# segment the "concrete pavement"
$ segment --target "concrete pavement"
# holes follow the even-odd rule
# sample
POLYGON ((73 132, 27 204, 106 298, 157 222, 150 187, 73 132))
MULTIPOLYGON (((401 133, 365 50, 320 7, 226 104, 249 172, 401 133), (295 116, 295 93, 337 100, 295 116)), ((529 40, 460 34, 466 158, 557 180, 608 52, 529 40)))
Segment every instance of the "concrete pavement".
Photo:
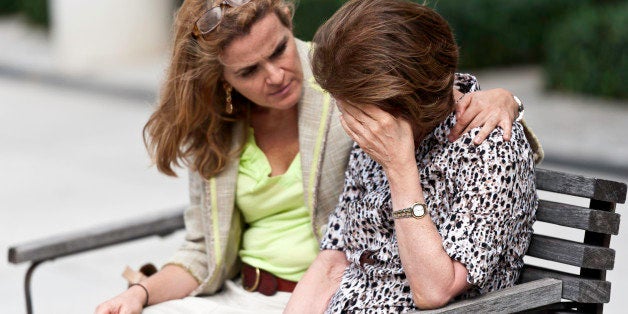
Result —
POLYGON ((546 152, 546 163, 566 165, 595 170, 602 173, 619 174, 628 177, 628 101, 613 100, 544 90, 543 73, 540 67, 518 67, 520 68, 490 70, 477 73, 483 89, 501 87, 511 90, 525 102, 525 119, 528 124, 539 136, 546 152))
MULTIPOLYGON (((26 266, 8 265, 5 254, 9 245, 133 217, 187 203, 187 184, 184 170, 180 179, 171 179, 157 173, 146 154, 141 139, 141 129, 151 111, 151 105, 164 72, 165 58, 117 68, 111 67, 88 73, 68 73, 56 68, 45 35, 26 28, 17 20, 0 20, 0 148, 0 259, 0 313, 20 313, 24 311, 22 281, 26 266)), ((588 174, 628 182, 628 103, 543 91, 541 70, 535 67, 483 71, 476 73, 483 88, 504 87, 516 93, 526 103, 526 120, 540 138, 546 151, 547 160, 543 167, 588 174)), ((120 292, 125 286, 120 274, 126 264, 136 268, 147 260, 160 264, 177 246, 182 237, 180 233, 163 240, 150 239, 61 259, 40 266, 33 278, 34 309, 38 313, 90 313, 99 302, 120 292)), ((619 313, 628 306, 621 293, 628 289, 628 224, 624 222, 611 246, 618 249, 615 269, 607 274, 613 285, 612 301, 606 308, 608 313, 619 313)), ((628 207, 620 205, 617 212, 623 214, 628 207)), ((548 232, 572 232, 568 230, 544 230, 548 232)))
MULTIPOLYGON (((25 311, 21 284, 26 267, 7 264, 7 250, 9 245, 116 221, 121 221, 187 203, 185 171, 180 179, 172 179, 161 175, 152 167, 142 144, 141 129, 152 108, 145 103, 57 88, 27 81, 8 80, 0 76, 0 93, 2 97, 0 108, 0 198, 0 256, 0 313, 20 313, 25 311)), ((124 288, 124 283, 119 275, 126 264, 137 267, 149 259, 158 262, 174 250, 176 243, 162 245, 161 241, 153 239, 98 252, 60 260, 40 266, 33 276, 34 307, 38 313, 89 313, 99 301, 124 288)))

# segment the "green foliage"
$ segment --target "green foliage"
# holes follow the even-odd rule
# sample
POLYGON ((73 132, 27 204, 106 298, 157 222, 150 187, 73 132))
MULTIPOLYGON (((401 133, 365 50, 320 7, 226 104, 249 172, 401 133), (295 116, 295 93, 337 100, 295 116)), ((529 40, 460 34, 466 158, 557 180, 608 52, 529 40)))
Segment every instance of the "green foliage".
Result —
POLYGON ((625 86, 628 81, 628 3, 624 2, 605 6, 587 6, 565 18, 548 36, 546 42, 546 58, 544 65, 549 87, 611 97, 628 98, 628 90, 625 86))
POLYGON ((14 13, 18 11, 18 0, 0 0, 0 15, 9 14, 10 14, 14 13))
POLYGON ((48 5, 48 0, 21 0, 19 5, 20 11, 26 16, 27 20, 35 24, 47 27, 49 24, 49 19, 48 12, 49 14, 48 5))
MULTIPOLYGON (((456 36, 456 40, 461 48, 461 67, 470 68, 540 62, 543 58, 543 45, 546 32, 563 16, 590 2, 586 0, 524 0, 469 0, 465 1, 453 0, 431 0, 429 5, 433 7, 448 20, 456 36)), ((421 3, 424 1, 415 1, 421 3)))
POLYGON ((301 0, 297 2, 295 15, 293 20, 294 22, 294 33, 296 37, 306 41, 310 41, 318 28, 321 25, 339 8, 340 8, 345 1, 341 0, 301 0))
MULTIPOLYGON (((418 3, 427 3, 434 8, 448 20, 456 36, 457 41, 461 48, 461 67, 471 68, 529 63, 534 63, 542 61, 544 52, 543 46, 545 34, 561 17, 595 0, 498 0, 468 0, 464 1, 456 0, 413 0, 418 3)), ((294 19, 296 36, 305 40, 310 40, 318 27, 336 11, 346 1, 340 0, 300 0, 298 4, 294 19)))

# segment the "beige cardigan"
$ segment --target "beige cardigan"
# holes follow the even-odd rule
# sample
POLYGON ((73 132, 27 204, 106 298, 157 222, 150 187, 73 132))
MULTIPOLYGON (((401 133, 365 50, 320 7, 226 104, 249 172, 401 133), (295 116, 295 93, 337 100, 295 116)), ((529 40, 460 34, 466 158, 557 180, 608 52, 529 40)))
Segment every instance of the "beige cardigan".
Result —
MULTIPOLYGON (((167 263, 177 265, 187 270, 201 285, 190 295, 211 294, 219 290, 227 279, 234 277, 239 271, 239 262, 238 255, 242 230, 242 221, 238 211, 234 210, 236 181, 238 171, 239 157, 229 162, 224 171, 209 180, 202 179, 197 172, 190 172, 190 193, 191 205, 185 212, 186 235, 184 244, 167 263)), ((297 39, 296 42, 304 74, 302 97, 298 105, 298 112, 299 141, 305 202, 306 206, 310 209, 314 233, 319 239, 324 233, 329 213, 333 210, 344 183, 344 174, 352 142, 340 125, 338 110, 332 98, 317 85, 312 75, 309 59, 310 45, 297 39)), ((236 126, 233 147, 237 148, 242 144, 239 139, 243 128, 236 126)))

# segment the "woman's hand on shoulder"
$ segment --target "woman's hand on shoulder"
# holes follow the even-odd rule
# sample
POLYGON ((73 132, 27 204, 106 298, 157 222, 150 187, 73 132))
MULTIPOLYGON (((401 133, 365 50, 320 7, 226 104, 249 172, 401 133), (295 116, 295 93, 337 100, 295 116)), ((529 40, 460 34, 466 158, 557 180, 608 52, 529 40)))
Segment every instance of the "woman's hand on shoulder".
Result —
POLYGON ((95 314, 134 314, 141 313, 143 309, 143 305, 145 301, 145 292, 139 287, 132 287, 115 297, 99 305, 95 310, 95 314))
POLYGON ((385 170, 399 165, 403 166, 408 164, 415 165, 414 144, 413 132, 409 122, 402 118, 395 117, 389 113, 373 105, 364 105, 358 106, 344 103, 340 106, 341 114, 341 124, 349 136, 374 160, 384 167, 385 170))
POLYGON ((509 141, 511 137, 512 127, 518 113, 518 106, 513 97, 512 93, 507 90, 500 88, 490 90, 470 92, 464 95, 456 104, 456 125, 452 128, 448 137, 450 141, 454 141, 459 137, 474 128, 482 126, 482 128, 472 142, 477 145, 481 144, 494 129, 498 126, 504 130, 503 136, 504 140, 509 141))

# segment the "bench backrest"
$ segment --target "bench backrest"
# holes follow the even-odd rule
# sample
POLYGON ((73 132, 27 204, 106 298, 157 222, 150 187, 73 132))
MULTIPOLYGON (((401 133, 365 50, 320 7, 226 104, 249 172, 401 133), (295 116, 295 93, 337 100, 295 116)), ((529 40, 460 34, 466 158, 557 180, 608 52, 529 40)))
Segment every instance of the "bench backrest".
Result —
MULTIPOLYGON (((609 247, 611 236, 619 233, 620 215, 615 212, 616 204, 626 202, 626 184, 541 169, 536 169, 536 182, 540 198, 537 214, 537 221, 549 224, 583 230, 582 235, 576 235, 581 239, 575 242, 573 237, 559 236, 559 232, 552 232, 551 236, 537 233, 539 223, 535 223, 535 231, 527 255, 538 260, 526 258, 526 265, 521 276, 521 282, 527 282, 541 278, 555 278, 563 281, 562 297, 568 301, 551 306, 551 308, 591 313, 602 313, 603 304, 609 302, 611 285, 606 279, 606 271, 614 268, 615 251, 609 247), (581 203, 583 199, 574 198, 567 195, 585 198, 588 203, 587 207, 570 204, 574 201, 581 203), (553 192, 544 198, 543 191, 553 192), (554 263, 539 262, 539 259, 554 263), (570 267, 573 271, 564 271, 570 267), (552 201, 543 199, 549 197, 552 201)), ((553 230, 561 228, 552 227, 553 230)))

